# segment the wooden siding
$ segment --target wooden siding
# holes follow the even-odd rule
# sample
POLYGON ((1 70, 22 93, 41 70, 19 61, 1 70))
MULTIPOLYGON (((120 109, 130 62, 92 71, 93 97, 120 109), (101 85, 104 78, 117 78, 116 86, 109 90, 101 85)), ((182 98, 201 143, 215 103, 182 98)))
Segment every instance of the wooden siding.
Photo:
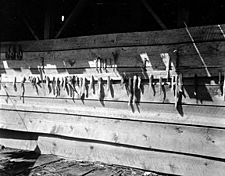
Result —
MULTIPOLYGON (((0 98, 0 143, 12 147, 32 150, 37 149, 44 153, 51 153, 81 160, 100 161, 112 164, 118 164, 170 174, 181 175, 225 175, 225 103, 224 99, 225 41, 219 26, 210 26, 190 28, 190 32, 195 41, 196 49, 185 29, 121 34, 114 34, 52 40, 34 41, 9 42, 1 43, 0 64, 1 81, 0 98), (39 84, 35 85, 28 81, 29 76, 37 78, 48 76, 52 82, 53 77, 62 79, 67 76, 75 76, 85 78, 86 82, 85 86, 76 86, 77 91, 86 90, 86 96, 82 98, 77 94, 72 97, 67 90, 60 86, 60 95, 56 96, 53 90, 50 92, 45 80, 39 84), (178 100, 174 95, 174 86, 171 87, 171 78, 182 73, 183 78, 182 83, 183 89, 176 108, 175 105, 178 100), (141 85, 139 90, 135 85, 135 93, 129 106, 130 97, 127 90, 129 77, 133 79, 135 75, 141 77, 141 85), (23 53, 23 60, 11 60, 5 57, 10 46, 21 46, 23 53), (106 68, 96 68, 96 58, 105 62, 106 68), (168 79, 168 62, 162 54, 170 56, 170 78, 168 79), (92 75, 94 79, 94 92, 89 90, 90 83, 92 75), (149 76, 154 75, 153 86, 149 85, 149 76), (149 60, 144 69, 142 55, 149 60), (126 76, 125 82, 121 84, 121 76, 126 76), (99 89, 99 78, 102 78, 102 84, 99 89), (110 86, 106 83, 110 75, 110 86), (21 83, 25 76, 26 83, 21 83), (101 95, 98 94, 101 88, 101 95)), ((225 29, 225 25, 220 25, 221 29, 225 29)), ((49 86, 53 86, 51 81, 49 86)))

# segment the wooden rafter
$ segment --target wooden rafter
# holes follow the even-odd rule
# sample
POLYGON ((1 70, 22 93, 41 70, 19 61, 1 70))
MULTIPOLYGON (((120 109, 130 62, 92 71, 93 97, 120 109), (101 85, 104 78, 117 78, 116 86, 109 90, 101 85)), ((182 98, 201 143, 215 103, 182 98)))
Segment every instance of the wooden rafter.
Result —
POLYGON ((65 30, 70 24, 76 20, 76 19, 80 14, 88 2, 88 0, 79 0, 77 4, 68 17, 65 22, 56 35, 55 38, 58 38, 65 30))
POLYGON ((143 4, 148 11, 153 17, 156 21, 161 27, 163 29, 167 29, 167 27, 162 21, 159 17, 149 5, 146 0, 141 0, 143 4))
POLYGON ((21 18, 23 19, 23 21, 32 35, 33 36, 35 40, 39 40, 38 36, 35 34, 35 32, 25 17, 21 18))

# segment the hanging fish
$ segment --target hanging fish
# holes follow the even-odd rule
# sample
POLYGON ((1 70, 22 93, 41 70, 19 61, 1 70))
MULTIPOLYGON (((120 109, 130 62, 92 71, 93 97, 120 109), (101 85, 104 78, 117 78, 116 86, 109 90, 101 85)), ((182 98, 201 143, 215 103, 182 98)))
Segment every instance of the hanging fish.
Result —
POLYGON ((85 76, 82 80, 81 92, 80 97, 83 98, 86 96, 86 79, 85 76))
POLYGON ((25 85, 26 80, 25 76, 21 82, 21 91, 22 89, 20 99, 22 98, 23 99, 23 103, 24 103, 24 99, 25 89, 25 85))
POLYGON ((110 91, 111 83, 110 76, 108 76, 107 79, 107 89, 106 89, 109 95, 110 91))
POLYGON ((61 79, 57 78, 56 83, 56 97, 60 96, 60 80, 61 79))
POLYGON ((183 78, 182 74, 179 74, 179 83, 178 81, 179 88, 179 92, 181 92, 182 94, 183 90, 183 78))
POLYGON ((37 80, 35 76, 32 81, 33 89, 34 87, 38 96, 39 94, 37 84, 37 80))
POLYGON ((17 84, 16 76, 14 79, 13 85, 15 93, 17 91, 17 87, 16 82, 17 84))
POLYGON ((67 88, 67 81, 68 81, 67 77, 68 76, 64 77, 64 82, 63 89, 66 90, 67 88))
POLYGON ((49 93, 50 94, 52 90, 51 87, 50 83, 50 79, 47 75, 46 77, 46 86, 48 87, 49 93))
POLYGON ((107 59, 104 59, 104 61, 103 68, 106 73, 107 71, 107 59))
POLYGON ((98 99, 101 100, 102 98, 102 78, 100 78, 102 77, 98 78, 98 99))
POLYGON ((43 83, 43 73, 41 68, 39 66, 38 68, 40 75, 40 83, 43 83))
POLYGON ((150 74, 149 79, 149 88, 151 88, 153 93, 153 96, 155 96, 155 90, 153 80, 154 79, 152 74, 151 76, 150 74))
POLYGON ((133 103, 134 105, 137 101, 137 96, 136 93, 137 95, 136 89, 137 85, 137 81, 138 79, 136 75, 134 75, 133 80, 133 103))
POLYGON ((175 108, 177 108, 178 100, 178 94, 179 90, 178 85, 178 75, 176 75, 175 78, 175 94, 174 98, 175 108))
POLYGON ((61 85, 59 85, 63 88, 61 89, 65 89, 64 84, 65 81, 63 76, 61 79, 61 85))
POLYGON ((54 76, 52 80, 52 85, 53 95, 57 94, 56 93, 56 78, 54 76))
POLYGON ((159 92, 161 96, 162 93, 162 77, 160 77, 159 80, 159 92))
POLYGON ((140 92, 142 91, 141 88, 141 83, 142 79, 141 81, 141 76, 138 76, 137 79, 138 82, 137 87, 140 92))
POLYGON ((132 84, 132 79, 133 78, 129 77, 128 82, 128 97, 129 95, 128 106, 130 106, 131 105, 133 96, 132 93, 132 87, 133 89, 132 84))
POLYGON ((38 84, 41 88, 42 87, 41 84, 42 82, 38 76, 37 78, 37 86, 38 84))
POLYGON ((91 92, 92 90, 93 95, 95 93, 94 90, 94 79, 93 74, 90 79, 89 90, 87 91, 91 92))
POLYGON ((68 82, 68 78, 66 77, 65 76, 64 85, 64 86, 68 96, 70 95, 70 90, 68 82))
POLYGON ((78 88, 79 86, 79 97, 81 97, 82 90, 83 78, 81 77, 79 77, 78 88))
POLYGON ((222 74, 223 73, 219 72, 218 84, 220 88, 221 92, 220 90, 221 94, 222 97, 224 93, 224 91, 222 91, 223 87, 222 80, 221 76, 222 78, 222 74))
POLYGON ((76 91, 76 86, 75 88, 76 84, 76 76, 73 76, 71 80, 71 83, 74 90, 76 91))
POLYGON ((96 60, 96 70, 97 72, 101 72, 101 61, 100 57, 97 57, 96 60))
POLYGON ((170 87, 172 92, 174 92, 174 76, 171 77, 170 87))

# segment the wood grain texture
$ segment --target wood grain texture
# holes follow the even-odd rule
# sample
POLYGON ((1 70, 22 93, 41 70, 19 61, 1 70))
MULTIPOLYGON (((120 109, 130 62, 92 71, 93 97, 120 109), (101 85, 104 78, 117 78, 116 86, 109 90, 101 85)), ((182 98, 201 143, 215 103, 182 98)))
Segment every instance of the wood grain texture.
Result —
POLYGON ((0 110, 1 115, 0 126, 2 129, 6 129, 19 131, 39 133, 52 134, 62 136, 106 142, 129 145, 135 147, 141 147, 156 150, 161 150, 173 152, 184 153, 188 155, 199 155, 225 159, 225 153, 224 149, 225 145, 225 129, 219 129, 204 127, 196 127, 185 125, 178 125, 165 123, 143 122, 137 120, 135 121, 104 118, 94 117, 90 117, 79 115, 69 115, 53 113, 17 111, 8 111, 0 110))
POLYGON ((38 143, 39 147, 43 153, 62 155, 71 158, 79 160, 92 161, 102 161, 106 163, 124 165, 132 167, 140 168, 153 171, 157 171, 162 173, 182 175, 193 176, 191 175, 202 176, 209 176, 214 175, 223 176, 225 173, 225 163, 221 161, 218 161, 191 156, 180 155, 172 153, 168 153, 152 151, 149 151, 138 149, 108 145, 91 142, 79 141, 72 141, 68 139, 48 137, 43 136, 38 138, 38 143))
POLYGON ((224 41, 214 42, 199 43, 198 46, 201 56, 199 56, 192 44, 149 46, 111 48, 87 49, 63 51, 37 52, 27 52, 23 54, 23 60, 20 61, 16 60, 4 60, 5 54, 0 55, 3 60, 0 64, 0 72, 4 75, 8 75, 21 77, 25 75, 39 74, 38 67, 42 67, 42 59, 44 59, 45 75, 69 74, 100 75, 104 77, 108 75, 115 77, 121 76, 123 74, 130 75, 139 74, 143 77, 147 77, 152 73, 157 79, 161 76, 166 77, 166 65, 164 61, 160 56, 163 53, 167 53, 170 55, 171 63, 171 75, 175 75, 175 70, 177 58, 173 51, 178 49, 179 55, 179 67, 176 68, 183 74, 183 77, 192 77, 196 74, 201 77, 205 77, 218 76, 218 71, 224 71, 225 65, 224 57, 225 53, 224 41), (96 58, 99 57, 106 60, 106 71, 102 69, 96 71, 96 58), (140 54, 146 54, 150 61, 146 63, 146 70, 143 69, 143 62, 140 54), (112 53, 117 53, 116 63, 114 63, 114 57, 112 53), (202 61, 203 58, 204 64, 202 61))
MULTIPOLYGON (((180 104, 191 104, 221 106, 225 106, 225 103, 223 99, 221 85, 216 83, 216 81, 211 81, 212 85, 208 84, 199 81, 197 88, 194 84, 194 80, 188 80, 184 81, 183 92, 181 96, 180 104), (197 90, 197 96, 194 94, 197 90)), ((160 95, 160 86, 158 80, 155 80, 154 91, 152 89, 149 85, 148 80, 142 81, 141 88, 136 91, 137 105, 142 102, 147 103, 175 103, 174 93, 170 85, 163 84, 162 91, 160 95)), ((68 94, 67 90, 60 87, 60 95, 56 97, 53 90, 51 90, 44 84, 37 85, 37 90, 30 82, 26 82, 25 87, 25 93, 24 98, 28 97, 35 97, 39 99, 43 98, 45 99, 50 98, 61 99, 61 98, 69 100, 79 100, 80 98, 79 91, 80 93, 81 87, 76 86, 76 90, 78 93, 74 94, 74 99, 68 94)), ((107 82, 105 79, 103 82, 103 89, 102 100, 109 101, 121 101, 128 102, 129 98, 127 90, 128 83, 121 85, 117 82, 120 80, 110 86, 110 91, 107 90, 107 82)), ((17 90, 15 92, 13 83, 6 83, 2 84, 7 88, 2 88, 0 91, 0 96, 15 96, 20 97, 22 91, 21 82, 16 83, 17 90)), ((93 100, 98 101, 98 92, 97 94, 98 87, 97 80, 95 80, 94 87, 95 92, 89 91, 89 81, 86 85, 86 96, 82 100, 84 102, 88 100, 93 100)), ((163 82, 167 83, 166 82, 165 78, 163 82)))
POLYGON ((174 104, 167 104, 155 103, 142 103, 138 106, 128 107, 127 102, 109 101, 105 101, 104 105, 99 101, 88 101, 75 100, 75 104, 72 100, 62 99, 54 99, 56 98, 49 99, 26 98, 24 103, 20 98, 16 97, 12 97, 9 99, 6 97, 0 99, 2 109, 33 111, 41 112, 42 111, 47 112, 51 112, 67 114, 73 114, 89 116, 95 116, 113 118, 117 119, 117 118, 138 120, 147 121, 152 121, 162 123, 166 122, 171 123, 185 124, 196 125, 209 126, 223 128, 225 127, 225 123, 224 119, 225 115, 225 107, 216 106, 182 105, 182 109, 178 111, 174 108, 174 104))
POLYGON ((34 151, 37 146, 37 135, 33 134, 25 133, 17 131, 13 131, 2 129, 0 129, 0 145, 1 145, 12 148, 26 150, 34 151))
MULTIPOLYGON (((124 33, 112 34, 103 35, 87 36, 70 38, 58 39, 45 40, 35 41, 8 42, 1 43, 1 52, 5 52, 10 44, 14 44, 21 45, 24 51, 42 51, 63 50, 67 50, 87 48, 95 48, 114 47, 129 46, 152 45, 160 45, 180 43, 192 43, 187 33, 184 28, 179 29, 169 30, 160 31, 142 32, 124 33)), ((197 42, 214 41, 220 40, 224 40, 223 35, 218 25, 212 25, 210 26, 194 27, 190 27, 189 30, 196 43, 197 42)), ((220 25, 223 31, 225 29, 225 25, 220 25)))

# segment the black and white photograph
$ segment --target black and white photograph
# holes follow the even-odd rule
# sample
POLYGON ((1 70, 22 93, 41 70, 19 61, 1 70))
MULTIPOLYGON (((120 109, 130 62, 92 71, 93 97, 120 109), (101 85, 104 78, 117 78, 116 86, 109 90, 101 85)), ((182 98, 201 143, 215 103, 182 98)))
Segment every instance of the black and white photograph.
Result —
POLYGON ((0 0, 0 176, 225 176, 225 0, 63 0, 0 0))

